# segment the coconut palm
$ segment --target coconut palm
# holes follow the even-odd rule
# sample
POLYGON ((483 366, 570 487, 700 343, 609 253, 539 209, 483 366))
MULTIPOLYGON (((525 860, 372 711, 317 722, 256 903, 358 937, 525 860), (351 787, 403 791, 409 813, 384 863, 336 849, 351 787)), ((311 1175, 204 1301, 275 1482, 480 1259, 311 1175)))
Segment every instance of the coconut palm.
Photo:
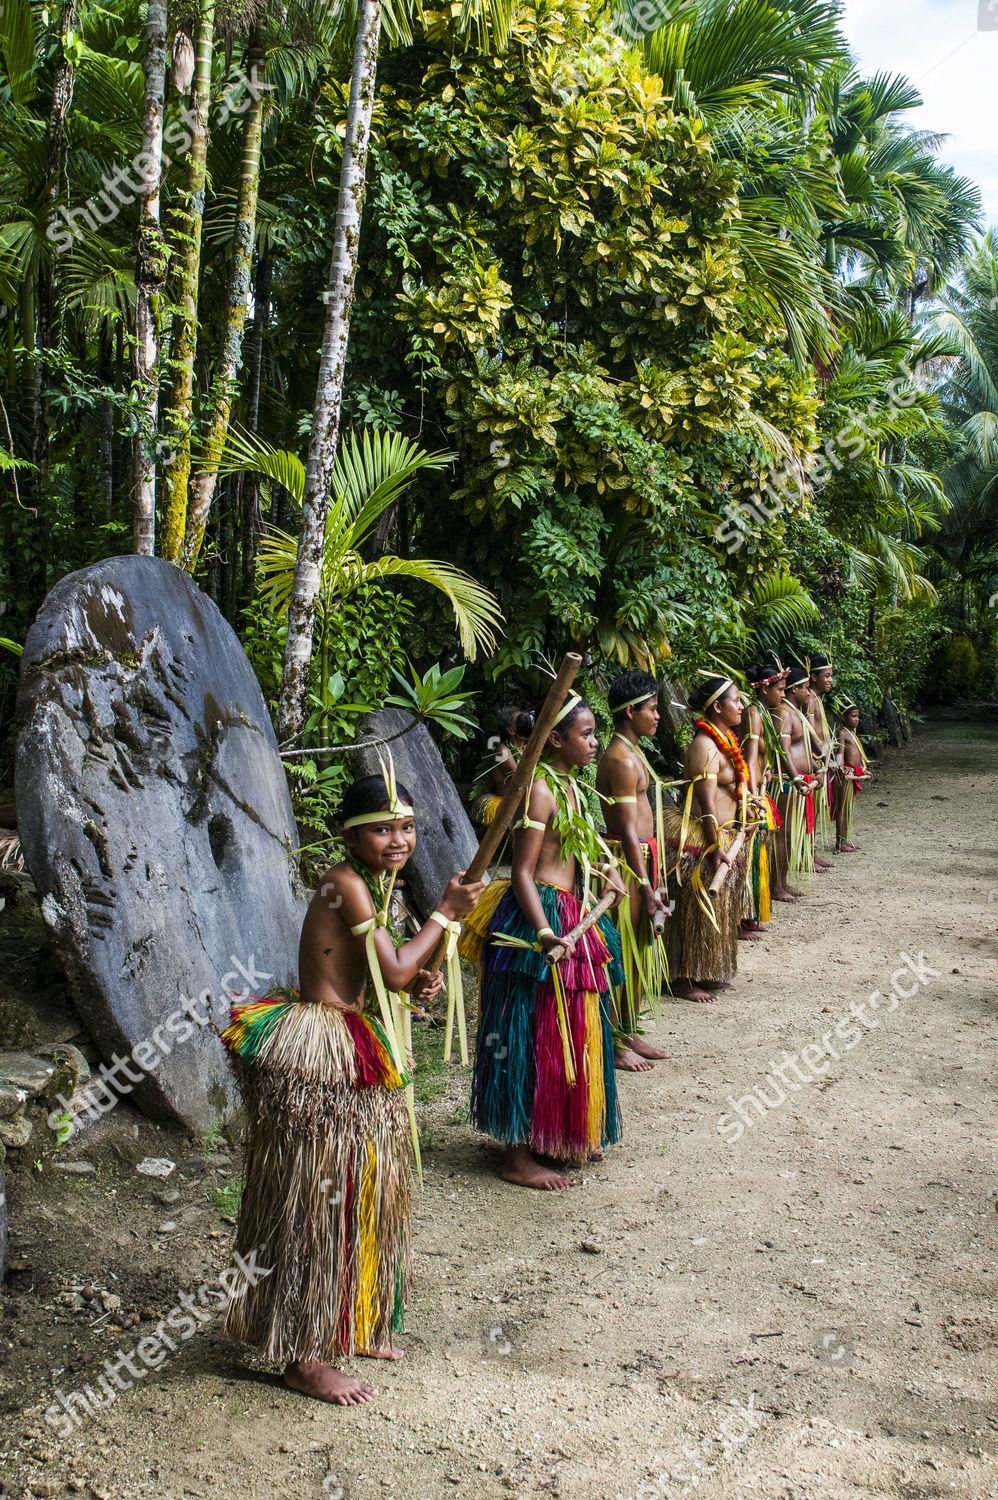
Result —
POLYGON ((934 326, 949 340, 955 356, 949 363, 940 389, 944 410, 961 435, 963 451, 943 477, 951 508, 933 545, 950 579, 959 579, 958 612, 965 626, 975 625, 978 614, 989 622, 993 632, 997 615, 991 602, 998 587, 998 236, 990 230, 963 268, 961 277, 946 288, 934 326))
POLYGON ((738 164, 740 214, 730 229, 745 266, 746 321, 751 325, 785 330, 789 350, 800 365, 830 352, 829 309, 839 301, 836 287, 819 254, 821 217, 832 210, 840 195, 822 153, 822 128, 815 128, 813 102, 822 74, 847 56, 835 0, 799 0, 780 6, 769 0, 690 0, 669 12, 666 23, 643 39, 642 49, 647 66, 662 77, 664 89, 681 107, 699 115, 709 128, 718 153, 738 164))
MULTIPOLYGON (((441 469, 453 461, 453 453, 430 453, 402 434, 365 430, 359 435, 351 431, 341 445, 330 479, 332 502, 327 510, 320 574, 315 603, 320 681, 327 680, 332 645, 330 629, 337 607, 358 589, 385 581, 407 579, 440 591, 451 607, 463 649, 469 658, 494 648, 502 617, 494 596, 463 571, 446 562, 384 554, 366 558, 378 520, 398 500, 418 472, 441 469)), ((232 431, 219 469, 222 474, 250 471, 282 486, 298 507, 307 493, 306 469, 300 458, 290 451, 276 449, 247 434, 232 431)), ((294 585, 299 539, 275 526, 268 526, 260 545, 258 560, 266 598, 277 616, 286 612, 294 585)))

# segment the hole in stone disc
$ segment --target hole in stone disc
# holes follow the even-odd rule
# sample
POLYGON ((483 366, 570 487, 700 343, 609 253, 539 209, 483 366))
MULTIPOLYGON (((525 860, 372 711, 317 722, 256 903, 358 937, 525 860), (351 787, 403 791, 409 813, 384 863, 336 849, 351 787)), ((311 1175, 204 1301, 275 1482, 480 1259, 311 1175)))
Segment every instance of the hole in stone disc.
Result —
POLYGON ((443 813, 441 820, 443 829, 448 839, 454 839, 454 829, 453 822, 449 814, 443 813))
POLYGON ((209 819, 208 826, 208 835, 211 852, 217 867, 221 867, 228 851, 234 830, 230 820, 222 814, 216 814, 209 819))

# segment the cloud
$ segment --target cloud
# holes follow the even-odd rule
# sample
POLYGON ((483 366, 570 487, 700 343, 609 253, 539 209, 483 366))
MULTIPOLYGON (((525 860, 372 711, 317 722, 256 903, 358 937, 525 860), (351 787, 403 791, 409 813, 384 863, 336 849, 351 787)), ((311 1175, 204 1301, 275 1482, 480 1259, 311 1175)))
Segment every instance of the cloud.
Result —
POLYGON ((938 153, 941 159, 978 184, 983 196, 985 224, 998 225, 998 160, 993 143, 992 114, 998 66, 998 0, 845 0, 843 26, 862 73, 902 73, 916 85, 924 100, 922 108, 906 112, 906 121, 917 128, 946 134, 938 153))

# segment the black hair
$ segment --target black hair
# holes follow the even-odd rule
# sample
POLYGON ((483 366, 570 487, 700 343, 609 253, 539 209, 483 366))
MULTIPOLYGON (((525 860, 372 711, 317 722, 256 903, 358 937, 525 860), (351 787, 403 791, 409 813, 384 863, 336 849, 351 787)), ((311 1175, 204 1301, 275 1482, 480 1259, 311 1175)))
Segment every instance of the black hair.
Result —
POLYGON ((825 669, 831 666, 829 659, 824 654, 817 654, 809 658, 809 668, 812 673, 825 669))
POLYGON ((512 737, 525 740, 529 738, 534 726, 534 714, 513 706, 505 706, 499 710, 497 717, 498 727, 503 738, 512 737))
POLYGON ((640 700, 658 696, 659 686, 655 678, 645 672, 634 670, 618 675, 610 684, 607 696, 610 713, 616 719, 621 715, 621 705, 632 704, 635 699, 640 700))
POLYGON ((757 663, 746 664, 744 668, 744 674, 749 684, 755 684, 767 678, 778 676, 782 670, 773 660, 757 663))
POLYGON ((552 726, 552 731, 556 730, 560 733, 567 731, 582 712, 587 711, 592 712, 591 705, 581 698, 578 702, 574 703, 569 711, 561 718, 559 722, 552 726))
MULTIPOLYGON (((714 675, 703 679, 695 686, 689 697, 689 703, 692 710, 698 714, 705 711, 708 700, 714 697, 727 680, 724 676, 714 675)), ((713 699, 719 703, 728 694, 726 692, 713 699)), ((734 687, 733 682, 727 691, 734 687)))
POLYGON ((786 680, 786 686, 788 689, 808 683, 809 679, 808 670, 804 667, 791 667, 786 680))
MULTIPOLYGON (((358 778, 346 788, 341 803, 341 823, 353 817, 376 812, 387 811, 389 799, 388 790, 383 776, 379 773, 358 778)), ((402 782, 396 782, 396 790, 399 800, 410 806, 414 806, 412 794, 402 782)))

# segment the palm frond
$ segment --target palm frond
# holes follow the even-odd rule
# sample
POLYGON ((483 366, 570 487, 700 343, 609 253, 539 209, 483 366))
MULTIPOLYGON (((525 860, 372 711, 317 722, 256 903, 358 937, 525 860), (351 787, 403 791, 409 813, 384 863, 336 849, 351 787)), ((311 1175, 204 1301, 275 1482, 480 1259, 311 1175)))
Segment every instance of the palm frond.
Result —
POLYGON ((225 475, 248 471, 278 482, 300 507, 304 499, 306 475, 305 467, 299 457, 288 450, 275 448, 258 437, 233 426, 228 433, 218 472, 225 475))
POLYGON ((357 582, 379 581, 390 578, 408 578, 434 588, 444 594, 453 611, 463 649, 470 660, 474 660, 479 649, 489 652, 494 650, 502 622, 502 615, 497 601, 491 593, 469 575, 447 563, 426 559, 404 559, 392 556, 385 556, 373 562, 360 565, 356 573, 357 582))

